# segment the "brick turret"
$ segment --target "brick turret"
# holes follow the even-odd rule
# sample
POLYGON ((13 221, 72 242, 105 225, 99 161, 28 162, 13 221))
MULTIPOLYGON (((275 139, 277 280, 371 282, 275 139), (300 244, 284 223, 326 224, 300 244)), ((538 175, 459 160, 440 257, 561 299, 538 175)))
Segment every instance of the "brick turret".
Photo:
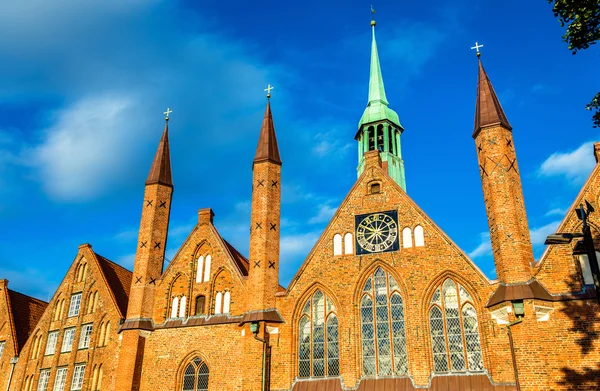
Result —
POLYGON ((476 144, 482 184, 497 275, 500 280, 507 284, 523 283, 531 280, 531 264, 534 260, 516 155, 512 133, 512 129, 480 60, 479 61, 479 76, 473 137, 476 144))
POLYGON ((139 234, 126 319, 121 327, 122 333, 122 339, 116 383, 116 389, 123 390, 133 390, 138 388, 140 372, 135 370, 140 367, 143 354, 145 335, 142 330, 152 329, 152 316, 153 312, 156 281, 161 275, 163 270, 173 188, 171 172, 167 117, 167 122, 145 185, 145 190, 139 234))
POLYGON ((275 307, 275 295, 278 287, 280 234, 281 164, 271 110, 270 101, 268 101, 265 112, 261 131, 253 165, 253 186, 251 219, 249 289, 251 293, 248 304, 248 310, 263 310, 275 307))

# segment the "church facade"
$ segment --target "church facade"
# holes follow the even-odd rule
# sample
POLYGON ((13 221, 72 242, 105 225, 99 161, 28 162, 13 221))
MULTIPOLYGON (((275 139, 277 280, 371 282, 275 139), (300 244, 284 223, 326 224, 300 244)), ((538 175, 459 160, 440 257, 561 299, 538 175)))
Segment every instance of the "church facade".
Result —
MULTIPOLYGON (((10 290, 6 280, 0 280, 0 388, 13 391, 114 390, 122 391, 315 390, 551 390, 598 389, 600 385, 600 310, 587 255, 573 255, 576 243, 549 246, 538 261, 534 261, 512 129, 479 58, 474 138, 498 280, 490 280, 407 194, 401 147, 402 126, 397 113, 388 106, 378 54, 373 23, 368 105, 361 118, 355 137, 358 145, 358 178, 287 288, 279 286, 281 175, 282 163, 269 99, 266 108, 253 166, 249 257, 245 257, 218 233, 212 209, 199 209, 198 222, 164 271, 164 261, 173 189, 167 120, 145 187, 135 261, 132 272, 97 254, 90 244, 81 244, 59 288, 48 304, 10 290)), ((557 230, 577 234, 583 226, 575 210, 587 201, 599 211, 589 217, 594 238, 600 238, 600 165, 596 166, 557 230)), ((593 152, 598 162, 600 151, 599 143, 593 152)))

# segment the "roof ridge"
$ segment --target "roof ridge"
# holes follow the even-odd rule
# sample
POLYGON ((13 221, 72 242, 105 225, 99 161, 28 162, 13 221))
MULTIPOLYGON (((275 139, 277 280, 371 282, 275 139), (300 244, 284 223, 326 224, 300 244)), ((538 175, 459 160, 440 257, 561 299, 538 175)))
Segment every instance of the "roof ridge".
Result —
POLYGON ((95 255, 103 260, 116 266, 132 274, 133 274, 133 272, 121 265, 101 255, 96 252, 94 252, 95 255))
POLYGON ((37 301, 43 304, 49 304, 49 302, 47 302, 41 299, 39 299, 29 295, 7 288, 8 291, 25 297, 32 300, 37 301))

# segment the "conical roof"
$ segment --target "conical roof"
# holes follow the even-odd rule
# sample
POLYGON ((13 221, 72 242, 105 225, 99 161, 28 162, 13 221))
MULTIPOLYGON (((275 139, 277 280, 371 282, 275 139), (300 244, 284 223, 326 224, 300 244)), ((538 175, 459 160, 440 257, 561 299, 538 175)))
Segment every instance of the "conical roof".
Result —
POLYGON ((473 137, 476 137, 480 130, 484 127, 494 125, 501 125, 510 130, 512 129, 498 99, 490 80, 483 67, 481 60, 479 58, 478 85, 477 90, 476 107, 473 137))
POLYGON ((257 148, 254 163, 262 161, 269 161, 281 165, 282 163, 279 152, 273 121, 270 104, 270 100, 268 100, 265 112, 257 148))
POLYGON ((173 186, 172 182, 172 178, 170 158, 170 152, 168 136, 168 121, 167 121, 153 162, 145 185, 156 184, 160 184, 168 186, 173 186))

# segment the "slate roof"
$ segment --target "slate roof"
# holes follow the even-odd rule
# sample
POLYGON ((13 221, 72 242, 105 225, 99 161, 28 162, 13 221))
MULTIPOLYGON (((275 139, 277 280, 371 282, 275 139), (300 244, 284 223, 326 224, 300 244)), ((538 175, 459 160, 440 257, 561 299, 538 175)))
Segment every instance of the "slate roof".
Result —
POLYGON ((16 339, 16 349, 19 353, 30 335, 33 331, 43 314, 49 303, 43 301, 9 289, 7 289, 10 302, 10 307, 12 314, 14 323, 16 339))
POLYGON ((125 317, 127 312, 128 301, 132 278, 132 272, 96 253, 95 254, 102 271, 111 290, 122 316, 125 317))

